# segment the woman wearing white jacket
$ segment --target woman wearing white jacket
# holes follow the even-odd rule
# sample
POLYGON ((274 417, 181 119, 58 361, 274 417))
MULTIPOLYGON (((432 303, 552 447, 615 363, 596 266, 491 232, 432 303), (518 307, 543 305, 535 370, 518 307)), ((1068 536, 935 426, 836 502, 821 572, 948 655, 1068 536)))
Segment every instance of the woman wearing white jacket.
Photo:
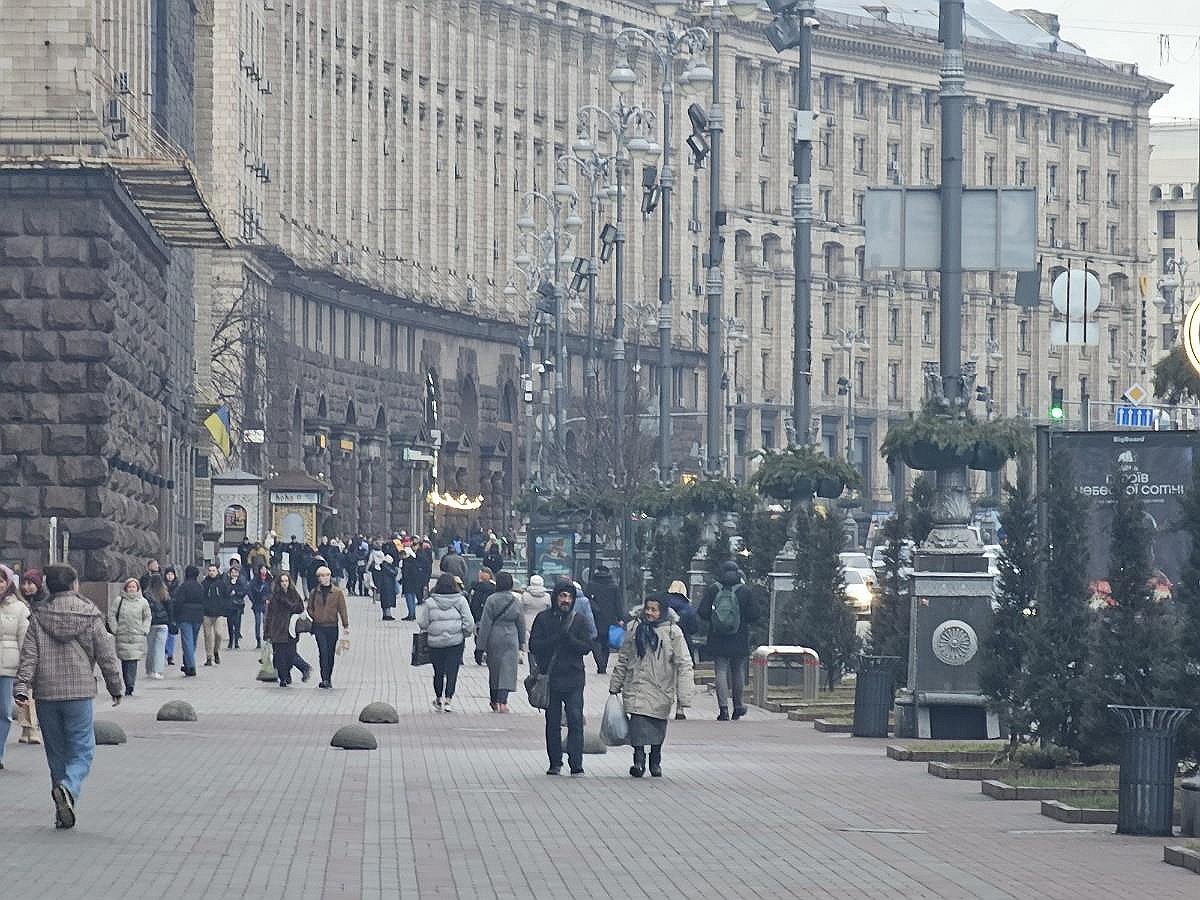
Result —
POLYGON ((122 672, 126 695, 132 697, 139 663, 147 654, 147 637, 150 631, 153 617, 149 603, 143 595, 138 578, 128 578, 123 586, 122 593, 109 603, 107 616, 108 628, 115 638, 117 656, 121 661, 122 672))
POLYGON ((628 772, 637 779, 644 775, 647 759, 646 748, 649 747, 649 769, 652 777, 662 777, 661 754, 673 703, 677 702, 680 709, 690 706, 694 692, 694 676, 692 660, 677 616, 662 598, 646 597, 643 607, 630 611, 625 637, 610 682, 610 694, 622 694, 624 712, 630 717, 629 737, 633 750, 633 764, 628 772))
POLYGON ((29 608, 18 594, 15 581, 7 567, 0 567, 0 575, 5 581, 0 587, 0 664, 0 769, 3 769, 4 751, 13 718, 13 684, 18 666, 21 646, 24 641, 30 615, 29 608))
POLYGON ((475 623, 467 600, 460 590, 455 575, 441 574, 430 597, 418 607, 416 617, 418 628, 426 634, 429 657, 434 669, 433 680, 435 695, 433 705, 437 710, 452 712, 452 700, 455 693, 458 671, 461 666, 465 636, 474 634, 475 623))

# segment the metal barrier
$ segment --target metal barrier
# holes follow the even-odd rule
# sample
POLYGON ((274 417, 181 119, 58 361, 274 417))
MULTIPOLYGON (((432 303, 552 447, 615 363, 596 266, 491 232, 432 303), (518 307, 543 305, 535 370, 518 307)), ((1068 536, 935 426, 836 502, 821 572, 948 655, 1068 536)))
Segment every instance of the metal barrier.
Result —
POLYGON ((812 700, 817 698, 820 679, 820 655, 811 648, 799 646, 763 646, 755 649, 751 657, 750 673, 752 702, 759 707, 766 705, 769 687, 801 687, 803 700, 812 700))

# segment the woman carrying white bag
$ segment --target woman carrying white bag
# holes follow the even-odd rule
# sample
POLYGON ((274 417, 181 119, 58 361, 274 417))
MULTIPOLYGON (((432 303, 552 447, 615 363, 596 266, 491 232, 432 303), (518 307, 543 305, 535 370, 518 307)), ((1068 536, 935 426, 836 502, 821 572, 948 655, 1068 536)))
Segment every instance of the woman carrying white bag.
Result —
MULTIPOLYGON (((673 704, 677 702, 682 709, 690 706, 694 691, 694 677, 692 660, 676 614, 657 596, 646 598, 643 606, 630 612, 624 641, 610 681, 610 694, 621 694, 624 713, 629 716, 627 743, 633 746, 633 764, 629 770, 631 777, 640 778, 645 772, 648 756, 651 777, 662 777, 661 753, 673 704)), ((614 729, 605 726, 606 735, 614 729)), ((605 725, 609 718, 606 706, 605 725)))

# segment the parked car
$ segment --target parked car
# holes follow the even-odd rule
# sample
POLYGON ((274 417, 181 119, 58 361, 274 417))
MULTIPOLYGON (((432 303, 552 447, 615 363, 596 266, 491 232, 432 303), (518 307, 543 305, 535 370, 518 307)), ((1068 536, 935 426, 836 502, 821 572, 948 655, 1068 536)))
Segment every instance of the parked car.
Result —
POLYGON ((844 572, 847 600, 860 620, 869 619, 872 612, 875 594, 873 580, 869 575, 859 568, 846 568, 844 572))

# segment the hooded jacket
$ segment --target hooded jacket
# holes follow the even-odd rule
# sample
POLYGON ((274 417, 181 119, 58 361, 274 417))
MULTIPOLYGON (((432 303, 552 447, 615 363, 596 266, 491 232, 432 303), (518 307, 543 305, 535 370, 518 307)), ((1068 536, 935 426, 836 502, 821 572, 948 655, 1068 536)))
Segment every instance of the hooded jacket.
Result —
POLYGON ((669 623, 658 626, 656 630, 659 640, 657 649, 646 648, 644 656, 638 657, 635 637, 643 612, 642 607, 629 611, 625 637, 609 685, 610 694, 622 694, 624 713, 664 720, 669 719, 672 706, 677 700, 680 707, 690 707, 694 693, 694 676, 692 659, 676 614, 668 608, 669 623))
POLYGON ((13 690, 14 694, 33 695, 44 701, 87 699, 94 697, 97 691, 94 667, 99 664, 109 694, 116 699, 124 695, 124 686, 113 640, 105 629, 104 618, 97 607, 90 601, 72 592, 56 594, 37 605, 31 612, 13 690))
POLYGON ((198 625, 202 624, 205 613, 205 593, 204 588, 196 579, 186 579, 172 597, 172 616, 175 622, 198 625))
POLYGON ((460 593, 451 595, 433 594, 417 609, 416 618, 418 628, 427 634, 428 647, 433 648, 444 648, 463 644, 466 636, 474 632, 475 622, 466 598, 460 593))
POLYGON ((118 659, 127 661, 144 659, 147 653, 147 637, 152 623, 153 615, 149 602, 141 593, 131 595, 122 594, 110 601, 107 616, 108 628, 114 637, 118 659))
POLYGON ((698 613, 701 620, 711 623, 714 602, 719 591, 724 587, 734 587, 740 607, 740 628, 733 634, 714 634, 710 626, 706 647, 708 655, 715 657, 746 657, 750 655, 748 626, 757 622, 758 614, 754 587, 742 583, 740 572, 735 568, 725 568, 716 581, 708 586, 698 613))
POLYGON ((9 593, 0 599, 0 677, 12 677, 16 675, 19 662, 21 647, 26 636, 30 615, 30 607, 15 593, 9 593))
POLYGON ((526 632, 531 633, 532 625, 537 615, 550 606, 550 596, 540 575, 535 575, 530 578, 528 586, 521 596, 520 601, 521 610, 525 618, 526 632))
POLYGON ((230 582, 227 576, 219 573, 215 578, 206 578, 200 583, 203 593, 203 616, 211 618, 226 617, 230 610, 234 584, 230 582))
POLYGON ((607 641, 609 627, 623 620, 621 596, 618 585, 614 581, 611 571, 606 569, 598 569, 586 586, 585 593, 590 599, 595 624, 599 637, 607 641))
POLYGON ((592 651, 592 637, 587 619, 577 611, 574 601, 569 611, 564 612, 553 605, 538 614, 533 623, 529 639, 529 648, 535 659, 539 672, 547 672, 550 690, 557 692, 565 692, 582 689, 586 683, 583 657, 592 651))

